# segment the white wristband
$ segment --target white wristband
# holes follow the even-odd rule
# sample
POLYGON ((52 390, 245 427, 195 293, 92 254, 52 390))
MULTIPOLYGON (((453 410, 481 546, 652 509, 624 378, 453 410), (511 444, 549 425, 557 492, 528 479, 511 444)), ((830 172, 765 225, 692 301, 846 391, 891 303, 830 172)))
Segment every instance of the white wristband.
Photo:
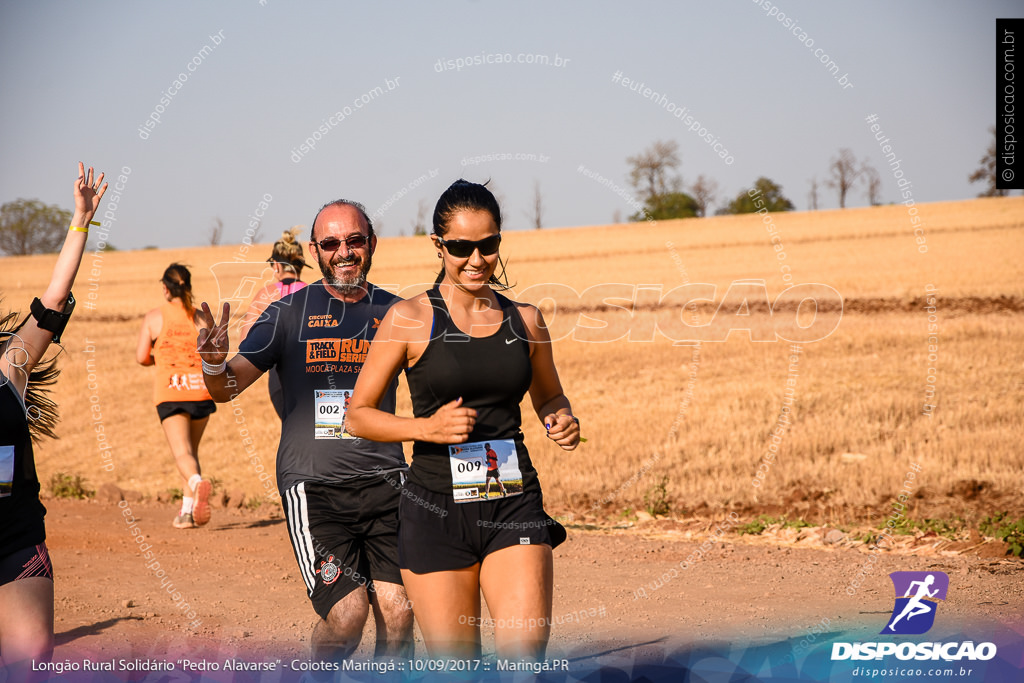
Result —
POLYGON ((223 374, 226 370, 227 364, 227 360, 215 365, 209 364, 202 358, 202 367, 204 374, 211 375, 211 376, 223 374))

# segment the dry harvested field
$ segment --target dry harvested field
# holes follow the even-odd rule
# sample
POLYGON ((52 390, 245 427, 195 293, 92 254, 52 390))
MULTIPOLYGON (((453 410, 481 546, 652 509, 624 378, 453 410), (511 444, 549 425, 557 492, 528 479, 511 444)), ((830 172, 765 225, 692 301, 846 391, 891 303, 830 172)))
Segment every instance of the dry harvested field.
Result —
MULTIPOLYGON (((926 517, 956 514, 973 517, 1020 504, 1024 478, 1024 455, 1017 444, 1022 406, 1024 271, 1024 198, 1001 198, 921 205, 927 252, 920 253, 903 206, 773 215, 771 225, 754 215, 507 234, 503 247, 517 294, 542 306, 551 326, 559 370, 589 439, 572 458, 548 446, 538 429, 526 428, 529 446, 541 469, 550 506, 564 513, 605 518, 640 509, 663 480, 670 514, 685 515, 705 508, 813 515, 818 521, 851 522, 898 494, 911 463, 920 465, 915 514, 926 517), (820 301, 817 321, 812 306, 782 305, 788 284, 820 301), (936 348, 930 362, 928 293, 935 292, 936 348), (760 486, 751 485, 766 453, 772 461, 760 486), (790 345, 775 332, 789 339, 806 340, 794 365, 790 345), (777 426, 785 428, 773 454, 768 449, 777 426), (688 336, 707 340, 699 345, 672 342, 688 336), (689 292, 703 303, 683 311, 689 292), (689 334, 693 323, 707 324, 705 332, 689 334), (773 316, 767 306, 783 293, 773 316), (951 495, 959 487, 974 499, 951 495)), ((64 411, 59 440, 41 445, 37 464, 44 481, 57 471, 83 476, 93 488, 108 481, 152 497, 178 485, 152 403, 150 371, 134 364, 133 353, 142 314, 159 303, 158 277, 170 261, 192 265, 196 294, 203 299, 245 303, 265 264, 236 262, 238 246, 87 254, 77 289, 81 304, 65 338, 64 373, 55 393, 64 411), (107 472, 89 411, 83 409, 89 399, 98 404, 114 467, 107 472)), ((267 492, 241 445, 243 428, 255 435, 260 463, 272 468, 277 438, 276 421, 261 383, 242 396, 236 416, 224 407, 211 421, 200 455, 205 469, 227 489, 255 498, 267 492)), ((433 279, 434 260, 424 238, 386 238, 377 249, 372 280, 408 295, 433 279)), ((7 306, 28 301, 47 281, 50 257, 3 258, 0 282, 7 306)))
MULTIPOLYGON (((556 553, 556 614, 593 606, 582 597, 608 592, 608 620, 570 627, 554 640, 639 652, 666 633, 692 642, 742 632, 743 638, 798 636, 823 619, 891 610, 892 590, 884 571, 945 567, 967 591, 959 616, 1020 631, 1021 563, 1004 557, 1007 546, 977 535, 978 521, 1001 510, 1024 516, 1024 452, 1019 446, 1024 399, 1024 197, 919 205, 925 244, 916 241, 905 206, 771 215, 769 224, 757 215, 508 233, 502 246, 517 296, 540 305, 550 321, 560 375, 589 440, 570 456, 551 446, 534 423, 524 428, 552 512, 570 524, 570 543, 556 553), (699 575, 639 602, 637 591, 663 567, 693 551, 730 512, 745 525, 761 515, 809 522, 811 532, 773 525, 754 541, 729 527, 699 575), (911 497, 906 516, 918 523, 940 518, 952 526, 947 540, 912 528, 853 601, 844 590, 865 558, 864 535, 884 522, 901 490, 911 497), (791 577, 756 587, 757 607, 742 598, 753 568, 756 574, 791 577)), ((236 502, 244 492, 249 510, 217 512, 214 525, 188 535, 217 541, 181 549, 168 527, 174 508, 155 502, 179 485, 151 400, 151 374, 133 361, 141 316, 161 301, 157 278, 172 260, 190 264, 198 298, 240 304, 266 275, 262 263, 237 263, 238 246, 201 248, 87 254, 75 291, 81 303, 65 336, 63 372, 55 393, 62 410, 61 439, 40 445, 36 461, 44 487, 56 471, 82 476, 91 489, 111 481, 129 492, 150 526, 174 544, 168 559, 203 596, 213 589, 194 578, 202 566, 238 573, 237 582, 218 583, 202 634, 215 643, 269 641, 277 648, 301 648, 312 613, 301 594, 278 510, 259 477, 257 464, 272 471, 279 427, 262 381, 212 418, 200 452, 203 468, 236 502), (226 609, 234 591, 257 591, 272 586, 289 605, 285 626, 269 624, 274 592, 236 613, 226 609), (269 556, 256 570, 244 558, 259 547, 269 556), (241 440, 251 434, 257 443, 256 459, 246 456, 241 440), (105 444, 97 441, 95 423, 103 422, 105 444)), ((124 530, 101 531, 116 516, 109 504, 52 502, 50 525, 58 571, 58 630, 65 648, 101 648, 115 632, 114 650, 165 629, 180 633, 186 626, 145 575, 86 591, 94 550, 121 558, 124 530), (101 629, 93 612, 105 603, 112 611, 101 629), (128 599, 146 608, 115 607, 128 599)), ((385 238, 379 243, 371 279, 408 296, 433 279, 436 261, 425 238, 385 238)), ((6 305, 24 308, 47 282, 52 256, 0 259, 0 287, 6 305)), ((839 627, 875 627, 881 616, 859 616, 839 627)), ((262 259, 269 245, 249 252, 262 259)))

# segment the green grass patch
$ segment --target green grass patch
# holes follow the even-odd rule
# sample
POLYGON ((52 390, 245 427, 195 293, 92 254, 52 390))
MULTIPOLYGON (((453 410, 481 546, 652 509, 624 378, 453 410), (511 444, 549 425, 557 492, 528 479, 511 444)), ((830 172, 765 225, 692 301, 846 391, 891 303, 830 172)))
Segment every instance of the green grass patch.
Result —
POLYGON ((1014 521, 1010 521, 1008 513, 1004 511, 985 518, 979 524, 979 531, 986 536, 994 537, 1009 544, 1009 553, 1018 557, 1024 557, 1024 518, 1019 518, 1014 521))
POLYGON ((57 472, 51 477, 50 484, 50 488, 52 495, 56 498, 62 498, 85 499, 92 498, 96 491, 86 488, 84 479, 79 475, 70 475, 63 472, 57 472))
POLYGON ((802 519, 790 520, 784 516, 774 517, 767 515, 761 515, 756 519, 744 525, 738 526, 736 529, 738 534, 758 535, 764 532, 768 527, 778 524, 785 528, 805 528, 814 526, 813 524, 802 519))
MULTIPOLYGON (((962 518, 955 516, 950 520, 934 518, 926 518, 922 520, 915 520, 902 516, 890 527, 894 534, 905 535, 915 535, 919 532, 933 532, 940 536, 956 541, 966 529, 967 525, 962 518)), ((876 528, 883 529, 887 528, 887 523, 882 523, 876 528)))
POLYGON ((647 512, 653 516, 666 516, 671 512, 671 507, 668 497, 667 490, 668 476, 663 476, 660 482, 653 487, 644 494, 644 505, 647 512))

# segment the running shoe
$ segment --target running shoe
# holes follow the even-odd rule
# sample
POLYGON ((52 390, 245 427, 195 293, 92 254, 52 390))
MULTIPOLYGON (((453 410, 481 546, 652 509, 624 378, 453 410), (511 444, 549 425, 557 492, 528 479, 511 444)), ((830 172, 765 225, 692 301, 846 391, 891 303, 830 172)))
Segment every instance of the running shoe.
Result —
POLYGON ((192 513, 192 517, 196 526, 202 526, 208 523, 211 517, 211 510, 209 500, 212 490, 212 485, 210 481, 202 480, 197 484, 195 494, 195 501, 192 513))
POLYGON ((192 513, 184 513, 176 516, 172 524, 174 528, 183 529, 196 528, 192 513))

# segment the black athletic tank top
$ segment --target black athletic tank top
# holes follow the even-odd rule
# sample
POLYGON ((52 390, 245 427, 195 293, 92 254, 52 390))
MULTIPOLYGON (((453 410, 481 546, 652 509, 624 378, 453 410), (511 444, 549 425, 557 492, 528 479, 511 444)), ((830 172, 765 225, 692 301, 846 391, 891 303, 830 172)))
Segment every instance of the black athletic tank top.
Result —
MULTIPOLYGON (((477 409, 477 420, 467 442, 478 442, 493 439, 511 439, 515 442, 525 490, 539 490, 536 471, 523 444, 520 404, 532 381, 528 336, 522 319, 514 304, 501 294, 496 293, 504 318, 498 330, 488 337, 474 338, 458 329, 452 321, 439 289, 435 288, 426 292, 434 308, 431 337, 425 352, 406 373, 415 417, 429 417, 445 404, 463 396, 463 406, 477 409)), ((409 479, 433 492, 452 494, 452 477, 447 445, 415 441, 409 479)))
POLYGON ((36 473, 31 439, 24 402, 13 386, 4 375, 0 372, 0 556, 42 543, 45 539, 44 517, 45 509, 39 498, 40 486, 36 473))

